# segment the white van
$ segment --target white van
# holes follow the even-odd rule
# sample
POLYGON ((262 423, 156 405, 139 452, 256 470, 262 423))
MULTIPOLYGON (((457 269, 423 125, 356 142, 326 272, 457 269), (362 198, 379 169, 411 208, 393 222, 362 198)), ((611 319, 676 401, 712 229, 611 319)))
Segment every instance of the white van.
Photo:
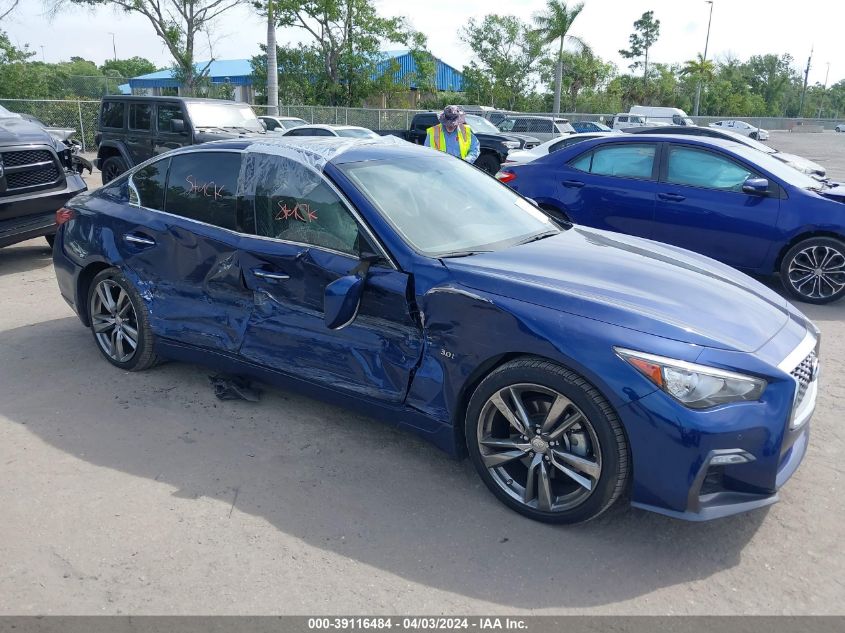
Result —
POLYGON ((624 113, 618 113, 613 119, 612 125, 610 127, 614 130, 622 130, 635 127, 645 127, 649 125, 645 116, 636 114, 624 113))
POLYGON ((691 118, 682 110, 678 108, 649 106, 631 106, 629 113, 641 115, 645 117, 650 124, 664 124, 682 126, 694 126, 695 124, 691 118))

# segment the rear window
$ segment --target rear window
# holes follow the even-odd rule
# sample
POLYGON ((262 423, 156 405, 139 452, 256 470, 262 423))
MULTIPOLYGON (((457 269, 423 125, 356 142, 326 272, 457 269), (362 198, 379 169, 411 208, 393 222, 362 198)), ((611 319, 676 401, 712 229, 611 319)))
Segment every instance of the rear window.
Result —
POLYGON ((107 102, 102 103, 101 120, 101 127, 106 128, 124 128, 124 120, 125 104, 122 102, 107 102))

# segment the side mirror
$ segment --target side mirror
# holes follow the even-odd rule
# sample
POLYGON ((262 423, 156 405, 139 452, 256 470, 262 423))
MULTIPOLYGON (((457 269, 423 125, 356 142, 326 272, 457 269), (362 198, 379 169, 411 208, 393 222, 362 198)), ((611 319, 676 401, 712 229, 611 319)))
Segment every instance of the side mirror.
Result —
POLYGON ((749 178, 742 184, 742 191, 747 194, 754 195, 767 195, 769 188, 769 181, 765 178, 749 178))
POLYGON ((175 119, 175 118, 170 121, 171 132, 176 133, 185 133, 185 124, 183 119, 175 119))
POLYGON ((336 280, 326 286, 324 293, 324 322, 329 329, 335 330, 340 329, 350 324, 356 318, 365 287, 367 274, 370 266, 382 258, 373 252, 362 251, 359 265, 347 275, 336 280))

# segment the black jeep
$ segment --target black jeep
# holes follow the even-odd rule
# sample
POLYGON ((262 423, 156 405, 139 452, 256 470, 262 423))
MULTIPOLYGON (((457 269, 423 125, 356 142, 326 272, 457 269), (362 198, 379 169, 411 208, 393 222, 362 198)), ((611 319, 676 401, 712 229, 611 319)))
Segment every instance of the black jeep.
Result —
POLYGON ((68 200, 77 194, 86 190, 86 185, 79 173, 81 169, 76 161, 71 147, 57 139, 41 125, 0 107, 0 247, 9 245, 39 236, 45 236, 50 244, 56 231, 56 212, 68 200))
POLYGON ((104 185, 128 169, 158 154, 180 147, 212 141, 265 133, 265 129, 248 104, 214 99, 175 97, 109 96, 102 99, 98 121, 98 133, 95 139, 98 146, 96 165, 101 171, 104 185))

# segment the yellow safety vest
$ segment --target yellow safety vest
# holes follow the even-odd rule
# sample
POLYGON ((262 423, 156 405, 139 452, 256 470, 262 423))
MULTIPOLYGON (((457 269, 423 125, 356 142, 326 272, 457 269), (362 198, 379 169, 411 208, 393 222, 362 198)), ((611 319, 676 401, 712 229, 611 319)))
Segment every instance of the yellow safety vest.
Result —
MULTIPOLYGON (((428 145, 439 151, 446 152, 446 140, 444 128, 442 124, 439 124, 427 129, 428 145)), ((457 137, 460 154, 460 158, 465 159, 470 151, 472 136, 472 131, 466 124, 458 127, 457 137)))

